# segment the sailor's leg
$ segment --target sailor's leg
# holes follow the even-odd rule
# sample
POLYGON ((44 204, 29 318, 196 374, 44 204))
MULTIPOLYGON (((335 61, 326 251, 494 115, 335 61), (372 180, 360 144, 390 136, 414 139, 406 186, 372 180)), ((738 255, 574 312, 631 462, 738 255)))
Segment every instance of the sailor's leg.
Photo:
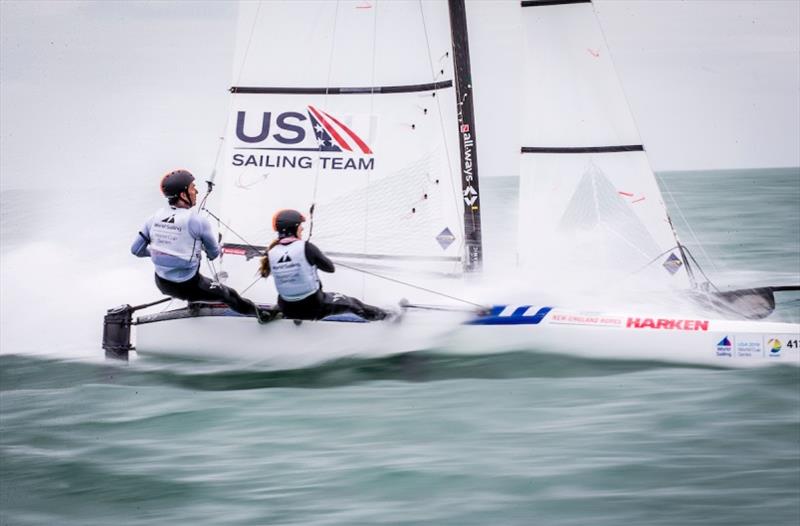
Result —
POLYGON ((206 277, 198 274, 197 287, 197 295, 191 299, 195 301, 220 301, 226 304, 233 310, 241 314, 250 315, 257 315, 257 307, 253 302, 240 296, 234 289, 213 281, 206 277))
POLYGON ((158 289, 164 294, 179 299, 191 301, 195 298, 192 298, 197 287, 197 275, 184 282, 174 282, 166 280, 155 274, 155 282, 158 289))
POLYGON ((251 301, 241 297, 234 289, 212 281, 198 273, 193 277, 185 282, 172 282, 156 276, 156 285, 164 294, 191 302, 196 301, 217 301, 227 304, 232 310, 245 315, 255 315, 261 323, 274 319, 277 313, 275 310, 260 309, 251 301))
POLYGON ((381 320, 388 316, 386 312, 379 308, 371 305, 366 304, 355 298, 338 293, 326 293, 324 295, 324 308, 327 315, 349 312, 355 313, 363 318, 372 321, 381 320))

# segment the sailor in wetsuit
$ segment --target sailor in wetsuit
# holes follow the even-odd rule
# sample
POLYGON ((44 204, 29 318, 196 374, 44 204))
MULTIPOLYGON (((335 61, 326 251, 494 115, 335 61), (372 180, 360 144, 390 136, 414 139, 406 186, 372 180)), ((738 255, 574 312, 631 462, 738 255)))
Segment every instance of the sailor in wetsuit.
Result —
POLYGON ((169 204, 158 211, 147 220, 131 246, 131 252, 138 257, 150 257, 155 267, 155 282, 161 292, 172 297, 189 301, 218 301, 226 304, 235 311, 247 315, 255 315, 260 322, 268 321, 270 313, 259 309, 252 301, 243 298, 233 289, 199 274, 202 247, 211 261, 220 254, 220 248, 208 220, 190 209, 196 205, 197 193, 193 175, 185 170, 177 170, 168 173, 162 178, 161 189, 169 204))
POLYGON ((278 303, 285 318, 316 320, 329 315, 347 312, 351 312, 371 321, 384 319, 388 314, 382 309, 365 304, 357 299, 337 293, 323 292, 317 271, 333 273, 335 269, 333 262, 322 253, 320 249, 310 242, 301 239, 305 217, 295 210, 281 210, 273 216, 273 228, 278 234, 278 238, 272 242, 265 257, 261 259, 260 272, 263 278, 273 274, 278 295, 278 303))

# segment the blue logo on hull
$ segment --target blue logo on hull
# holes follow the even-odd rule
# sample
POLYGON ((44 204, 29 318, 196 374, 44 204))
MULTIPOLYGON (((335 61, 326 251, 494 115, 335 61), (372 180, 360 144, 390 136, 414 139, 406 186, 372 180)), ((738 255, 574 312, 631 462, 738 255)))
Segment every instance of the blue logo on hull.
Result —
POLYGON ((504 314, 508 309, 509 306, 493 306, 488 315, 466 322, 470 325, 515 325, 524 324, 535 325, 540 323, 552 309, 552 307, 541 307, 534 315, 525 315, 531 307, 530 305, 523 305, 516 308, 508 314, 504 314))

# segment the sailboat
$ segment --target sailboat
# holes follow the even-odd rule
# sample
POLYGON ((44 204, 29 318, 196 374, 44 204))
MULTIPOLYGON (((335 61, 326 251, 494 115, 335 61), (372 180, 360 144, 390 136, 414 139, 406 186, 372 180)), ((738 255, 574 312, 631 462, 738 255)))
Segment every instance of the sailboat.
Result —
POLYGON ((590 0, 524 0, 516 4, 523 34, 521 93, 518 270, 534 286, 568 276, 596 282, 646 286, 648 295, 682 290, 720 313, 718 317, 652 312, 636 306, 621 310, 571 309, 534 300, 496 305, 491 298, 463 299, 458 293, 483 267, 482 208, 467 24, 465 0, 400 1, 340 0, 335 2, 297 1, 241 3, 234 74, 220 180, 210 177, 221 198, 209 213, 219 223, 223 253, 220 267, 211 269, 215 277, 257 299, 269 302, 275 293, 269 282, 255 277, 256 261, 272 238, 270 218, 277 209, 307 210, 309 238, 336 261, 339 272, 322 276, 326 290, 358 291, 370 301, 424 294, 426 304, 404 302, 401 314, 390 321, 368 322, 353 315, 314 321, 280 319, 263 325, 218 305, 198 305, 132 317, 142 306, 113 308, 106 317, 104 347, 108 356, 127 358, 133 329, 138 353, 214 358, 235 357, 263 359, 301 351, 310 361, 359 354, 413 351, 431 347, 465 354, 524 349, 595 357, 652 360, 732 367, 747 367, 784 362, 800 364, 800 324, 754 321, 774 309, 774 287, 722 293, 697 280, 698 267, 675 233, 616 74, 590 0))

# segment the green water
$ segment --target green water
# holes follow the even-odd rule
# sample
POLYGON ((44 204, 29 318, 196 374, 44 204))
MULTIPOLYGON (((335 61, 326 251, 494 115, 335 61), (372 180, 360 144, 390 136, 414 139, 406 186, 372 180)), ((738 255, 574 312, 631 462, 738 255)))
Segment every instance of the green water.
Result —
MULTIPOLYGON (((800 368, 786 366, 755 370, 723 370, 672 366, 643 362, 594 361, 529 352, 476 356, 426 354, 343 360, 298 370, 263 370, 213 364, 144 359, 125 365, 102 362, 97 337, 103 308, 118 291, 106 291, 104 267, 129 261, 126 249, 149 198, 77 192, 32 202, 24 191, 2 193, 3 282, 0 369, 0 525, 212 524, 251 525, 407 524, 502 525, 797 525, 800 521, 800 368), (77 232, 58 220, 45 229, 32 218, 88 208, 96 219, 98 196, 112 203, 118 215, 77 232), (61 317, 73 324, 70 331, 47 329, 61 317), (27 309, 10 301, 21 295, 37 308, 27 309), (82 298, 92 278, 105 284, 82 298), (61 270, 45 257, 54 253, 61 255, 61 270), (63 306, 52 297, 76 298, 63 306)), ((800 282, 800 169, 725 173, 661 174, 679 234, 710 272, 727 282, 768 284, 800 282), (702 243, 709 262, 678 216, 677 203, 702 243)), ((514 179, 502 178, 483 181, 484 207, 514 209, 514 179)), ((800 319, 800 304, 791 297, 778 306, 782 319, 800 319)), ((514 218, 487 212, 487 228, 513 235, 500 223, 514 218)))

